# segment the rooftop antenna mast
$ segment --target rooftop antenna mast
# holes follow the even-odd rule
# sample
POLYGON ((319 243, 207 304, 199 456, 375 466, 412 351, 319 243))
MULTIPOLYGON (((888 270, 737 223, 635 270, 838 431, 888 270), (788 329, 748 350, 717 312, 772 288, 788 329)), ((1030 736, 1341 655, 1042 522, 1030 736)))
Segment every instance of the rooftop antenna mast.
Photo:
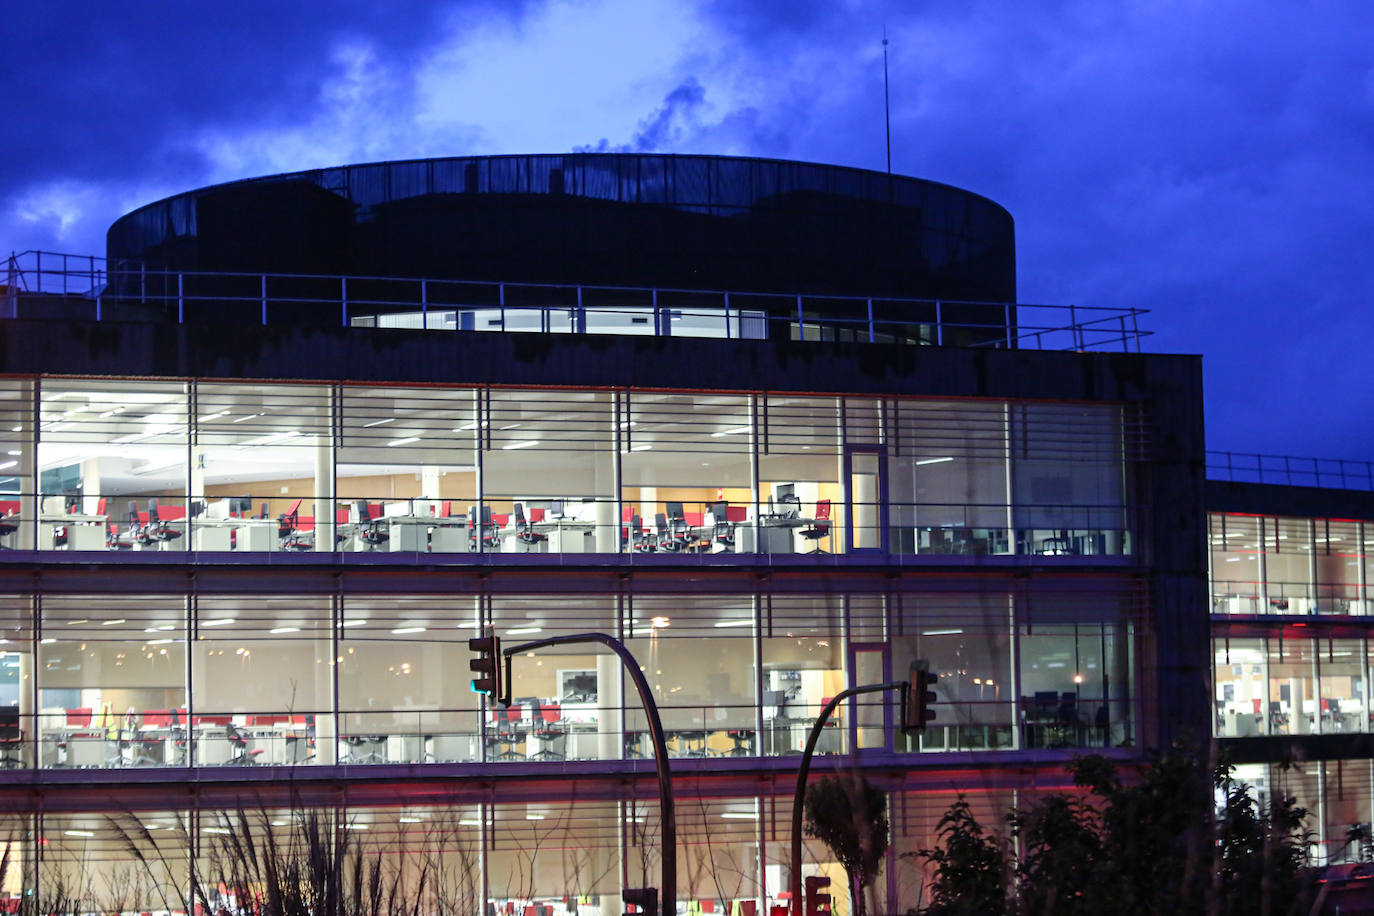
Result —
POLYGON ((882 44, 883 48, 884 80, 884 98, 885 118, 887 171, 890 177, 892 172, 891 153, 890 110, 887 46, 888 42, 884 23, 882 44))

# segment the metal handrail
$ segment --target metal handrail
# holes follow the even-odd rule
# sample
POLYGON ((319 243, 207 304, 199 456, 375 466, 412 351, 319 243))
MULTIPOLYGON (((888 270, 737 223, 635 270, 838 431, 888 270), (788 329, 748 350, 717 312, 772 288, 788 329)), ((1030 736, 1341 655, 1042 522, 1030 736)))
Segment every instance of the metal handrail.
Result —
POLYGON ((670 336, 672 321, 683 316, 722 318, 725 337, 742 334, 743 322, 786 323, 799 339, 944 345, 963 334, 963 346, 1071 350, 1114 348, 1140 353, 1140 339, 1152 333, 1138 329, 1144 309, 862 295, 806 294, 586 284, 480 281, 440 278, 149 270, 142 267, 110 268, 103 258, 28 250, 8 257, 4 314, 16 315, 19 295, 57 295, 94 301, 94 320, 106 319, 105 310, 112 305, 160 306, 182 323, 200 307, 237 308, 260 324, 271 324, 271 310, 286 306, 337 306, 341 325, 401 312, 419 314, 422 328, 430 327, 430 313, 499 312, 499 328, 505 331, 507 315, 540 314, 541 328, 566 318, 571 333, 588 334, 587 315, 643 314, 652 308, 654 335, 670 336), (355 294, 367 283, 410 288, 395 299, 355 294), (329 294, 282 294, 280 287, 292 283, 328 283, 329 294), (525 292, 565 298, 569 301, 512 305, 511 295, 525 292), (881 311, 894 307, 919 307, 928 313, 920 318, 884 318, 881 311), (971 309, 985 309, 998 315, 995 322, 957 320, 971 309), (243 283, 242 290, 197 292, 214 283, 243 283), (597 298, 622 298, 628 293, 644 301, 641 305, 619 302, 598 303, 597 298), (677 297, 708 298, 710 303, 663 303, 677 297), (436 302, 433 291, 451 292, 446 298, 470 301, 436 302), (766 314, 763 303, 787 306, 777 314, 766 314), (1044 313, 1046 323, 1029 323, 1044 313), (845 302, 849 309, 826 307, 845 302))
POLYGON ((1374 491, 1374 461, 1207 450, 1206 455, 1206 476, 1213 480, 1355 490, 1374 491))

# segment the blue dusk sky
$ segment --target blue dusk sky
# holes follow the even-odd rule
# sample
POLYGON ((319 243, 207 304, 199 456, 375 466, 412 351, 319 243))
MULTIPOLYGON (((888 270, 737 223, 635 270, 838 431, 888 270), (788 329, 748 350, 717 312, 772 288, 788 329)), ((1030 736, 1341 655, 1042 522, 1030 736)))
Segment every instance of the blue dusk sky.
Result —
POLYGON ((1374 453, 1374 7, 1369 0, 1120 0, 901 2, 885 0, 470 0, 425 3, 381 0, 73 3, 9 4, 0 79, 6 126, 0 165, 0 253, 33 249, 103 255, 105 229, 119 214, 160 197, 214 182, 354 162, 447 155, 558 152, 587 148, 764 156, 884 169, 882 32, 889 36, 893 170, 977 191, 1005 206, 1016 217, 1020 301, 1149 309, 1147 350, 1203 354, 1209 448, 1369 460, 1374 453))

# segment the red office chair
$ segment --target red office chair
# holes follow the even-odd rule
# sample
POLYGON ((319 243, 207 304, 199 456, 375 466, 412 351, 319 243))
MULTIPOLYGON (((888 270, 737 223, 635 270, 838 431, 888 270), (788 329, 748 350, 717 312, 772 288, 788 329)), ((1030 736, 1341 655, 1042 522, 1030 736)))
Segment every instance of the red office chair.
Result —
POLYGON ((816 542, 816 548, 810 553, 820 553, 825 552, 819 548, 819 541, 829 536, 831 531, 830 517, 831 509, 831 501, 827 499, 817 501, 815 516, 810 526, 802 529, 799 533, 802 538, 816 542))

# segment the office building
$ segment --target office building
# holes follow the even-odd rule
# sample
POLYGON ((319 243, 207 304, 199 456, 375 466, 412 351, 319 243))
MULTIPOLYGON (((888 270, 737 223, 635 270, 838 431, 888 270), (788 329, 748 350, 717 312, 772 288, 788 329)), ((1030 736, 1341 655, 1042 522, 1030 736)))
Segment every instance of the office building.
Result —
POLYGON ((1371 599, 1369 588, 1374 572, 1374 478, 1369 464, 1219 454, 1210 457, 1208 489, 1215 734, 1241 777, 1264 797, 1276 790, 1292 794, 1307 810, 1321 860, 1335 863, 1367 860, 1370 849, 1371 794, 1371 730, 1369 686, 1371 599))
MULTIPOLYGON (((658 812, 644 714, 615 656, 591 646, 560 646, 515 657, 511 708, 492 708, 468 688, 469 640, 490 625, 508 644, 596 630, 623 640, 639 661, 668 731, 676 806, 679 911, 764 913, 784 898, 796 757, 821 706, 848 686, 904 679, 918 658, 939 672, 935 724, 918 738, 900 732, 892 699, 844 703, 821 737, 815 774, 854 769, 889 792, 893 842, 875 893, 888 912, 920 902, 920 849, 959 792, 991 821, 1010 804, 1066 784, 1064 763, 1088 747, 1129 765, 1177 736, 1207 733, 1207 584, 1200 359, 1140 353, 1136 312, 1017 306, 1012 218, 995 203, 937 183, 844 168, 724 157, 580 155, 399 161, 278 176, 192 191, 129 213, 110 228, 108 262, 32 253, 12 261, 0 332, 1 542, 1 800, 10 829, 8 892, 121 884, 130 909, 165 909, 248 809, 254 829, 290 828, 292 810, 330 808, 398 869, 433 855, 441 831, 451 895, 470 911, 620 913, 622 888, 657 884, 658 812), (130 818, 141 849, 159 840, 160 882, 131 882, 130 818)), ((824 849, 808 843, 804 873, 840 875, 824 849)))

